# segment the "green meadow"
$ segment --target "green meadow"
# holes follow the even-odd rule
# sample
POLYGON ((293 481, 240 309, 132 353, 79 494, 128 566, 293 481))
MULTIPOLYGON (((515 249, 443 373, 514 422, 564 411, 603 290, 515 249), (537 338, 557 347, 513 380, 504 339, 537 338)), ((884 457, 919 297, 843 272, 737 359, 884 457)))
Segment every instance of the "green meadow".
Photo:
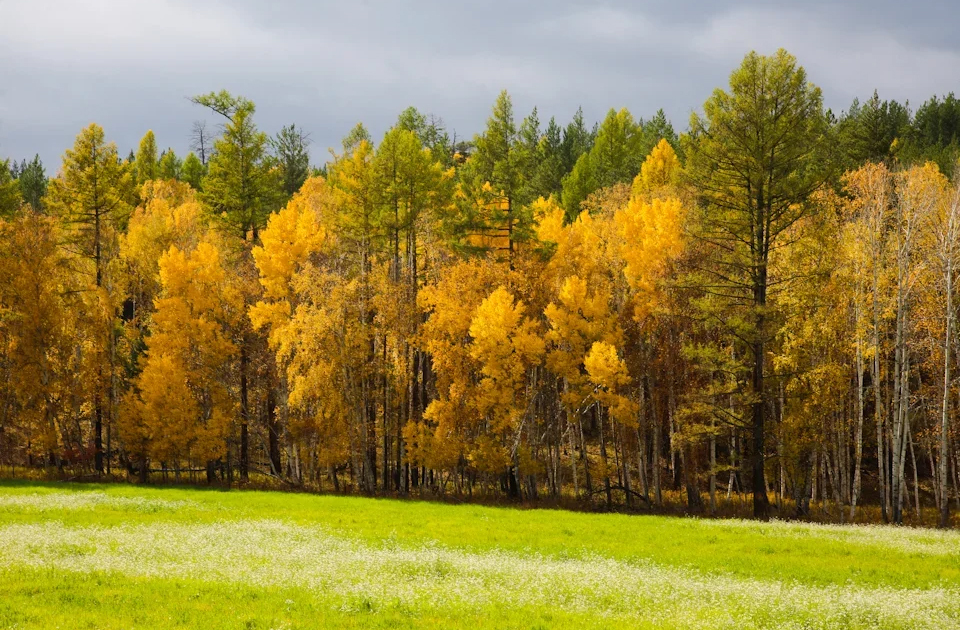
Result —
POLYGON ((673 628, 960 628, 960 532, 877 526, 849 526, 582 513, 273 492, 0 481, 0 628, 673 628))

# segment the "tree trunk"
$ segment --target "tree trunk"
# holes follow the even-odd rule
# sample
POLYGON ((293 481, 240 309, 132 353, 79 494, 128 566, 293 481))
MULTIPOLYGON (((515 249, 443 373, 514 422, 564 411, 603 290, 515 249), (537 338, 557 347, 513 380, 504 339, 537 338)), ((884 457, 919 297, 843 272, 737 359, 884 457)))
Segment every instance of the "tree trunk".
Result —
POLYGON ((703 503, 698 486, 695 460, 694 453, 689 445, 685 444, 680 450, 680 461, 684 483, 685 490, 687 497, 688 509, 690 512, 700 514, 703 510, 703 503))
POLYGON ((612 509, 612 495, 608 460, 605 437, 604 426, 604 422, 601 405, 598 402, 594 407, 594 411, 599 429, 599 433, 601 453, 601 457, 604 469, 604 487, 606 498, 607 508, 612 509))
MULTIPOLYGON (((764 343, 759 339, 753 345, 753 368, 752 381, 753 391, 758 400, 753 404, 751 430, 752 428, 752 446, 751 453, 753 496, 753 507, 754 517, 763 520, 769 519, 769 502, 766 489, 765 474, 765 413, 766 403, 764 387, 764 343)), ((762 321, 762 317, 757 318, 762 321)))
POLYGON ((949 526, 949 494, 947 490, 949 483, 947 465, 949 458, 949 404, 951 380, 951 337, 953 321, 952 282, 952 258, 947 261, 946 280, 946 308, 945 338, 943 348, 944 362, 943 393, 941 415, 940 450, 940 457, 938 474, 940 490, 939 520, 938 524, 941 529, 949 526))
POLYGON ((651 418, 653 426, 653 450, 651 460, 651 469, 654 497, 655 502, 657 506, 662 506, 662 497, 660 473, 661 473, 661 457, 662 453, 661 434, 661 424, 656 412, 656 407, 651 396, 651 418))
POLYGON ((276 393, 274 383, 270 382, 268 387, 266 405, 268 437, 268 449, 272 472, 275 475, 279 477, 282 473, 281 466, 281 454, 279 440, 279 435, 280 431, 276 400, 276 393))
POLYGON ((711 418, 711 430, 709 442, 710 471, 709 486, 710 515, 715 516, 717 512, 716 491, 717 484, 716 467, 716 433, 715 435, 716 425, 715 420, 711 418))
MULTIPOLYGON (((855 453, 855 467, 850 509, 850 521, 854 520, 861 487, 861 468, 863 441, 864 407, 863 393, 865 372, 861 340, 858 332, 857 336, 856 355, 857 385, 857 394, 856 398, 857 408, 857 419, 855 453)), ((859 322, 859 316, 855 319, 859 322)))
POLYGON ((247 342, 245 334, 240 343, 240 402, 241 406, 240 447, 240 460, 239 464, 240 474, 240 480, 244 482, 249 480, 249 443, 248 428, 249 416, 248 393, 248 372, 249 366, 247 342))

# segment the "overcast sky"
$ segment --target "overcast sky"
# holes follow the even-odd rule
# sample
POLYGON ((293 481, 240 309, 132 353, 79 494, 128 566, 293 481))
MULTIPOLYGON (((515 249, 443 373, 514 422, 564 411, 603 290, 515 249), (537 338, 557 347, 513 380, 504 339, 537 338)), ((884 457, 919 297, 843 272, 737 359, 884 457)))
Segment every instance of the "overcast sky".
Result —
POLYGON ((854 96, 867 97, 877 88, 882 98, 908 99, 914 107, 933 95, 960 90, 960 9, 947 0, 859 0, 844 2, 721 2, 717 1, 625 2, 397 1, 223 0, 0 0, 0 157, 27 158, 38 152, 53 175, 63 153, 83 126, 97 121, 125 155, 151 127, 159 145, 186 154, 192 121, 208 117, 186 97, 224 88, 255 101, 259 126, 270 134, 292 121, 311 133, 313 162, 319 164, 352 126, 362 120, 377 139, 407 105, 439 116, 461 137, 480 131, 498 91, 509 89, 519 119, 537 104, 542 123, 554 115, 564 124, 581 104, 588 120, 598 120, 611 107, 625 107, 644 119, 663 107, 679 132, 687 127, 689 116, 729 74, 749 49, 768 54, 783 46, 796 55, 835 112, 846 108, 854 96))

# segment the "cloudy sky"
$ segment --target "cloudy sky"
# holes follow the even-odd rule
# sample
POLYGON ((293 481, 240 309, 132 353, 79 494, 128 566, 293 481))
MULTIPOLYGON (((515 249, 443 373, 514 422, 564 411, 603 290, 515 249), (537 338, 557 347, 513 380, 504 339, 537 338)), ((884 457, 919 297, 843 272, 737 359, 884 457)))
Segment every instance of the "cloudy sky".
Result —
POLYGON ((38 152, 52 173, 81 127, 97 121, 125 155, 151 127, 161 147, 172 146, 181 156, 186 152, 192 122, 207 116, 186 97, 224 88, 255 101, 259 126, 271 134, 291 121, 311 132, 313 161, 319 164, 352 126, 362 120, 377 138, 409 104, 439 116, 461 137, 479 131, 499 90, 509 89, 519 117, 537 105, 543 122, 553 115, 565 123, 580 104, 589 120, 600 119, 609 107, 627 107, 638 117, 648 117, 662 106, 680 131, 714 87, 721 86, 747 50, 769 53, 782 46, 796 55, 835 112, 846 108, 854 96, 867 97, 877 88, 881 96, 919 104, 931 95, 960 90, 960 9, 945 0, 856 0, 843 3, 680 0, 668 2, 476 1, 272 0, 0 0, 0 157, 24 158, 38 152))

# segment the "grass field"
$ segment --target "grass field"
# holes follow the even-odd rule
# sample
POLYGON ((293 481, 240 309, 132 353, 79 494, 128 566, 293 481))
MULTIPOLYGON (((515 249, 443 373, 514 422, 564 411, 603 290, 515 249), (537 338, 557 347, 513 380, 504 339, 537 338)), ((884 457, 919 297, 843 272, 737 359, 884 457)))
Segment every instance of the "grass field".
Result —
POLYGON ((516 509, 266 492, 0 482, 0 628, 15 628, 673 628, 960 628, 960 533, 902 528, 706 520, 516 509))

